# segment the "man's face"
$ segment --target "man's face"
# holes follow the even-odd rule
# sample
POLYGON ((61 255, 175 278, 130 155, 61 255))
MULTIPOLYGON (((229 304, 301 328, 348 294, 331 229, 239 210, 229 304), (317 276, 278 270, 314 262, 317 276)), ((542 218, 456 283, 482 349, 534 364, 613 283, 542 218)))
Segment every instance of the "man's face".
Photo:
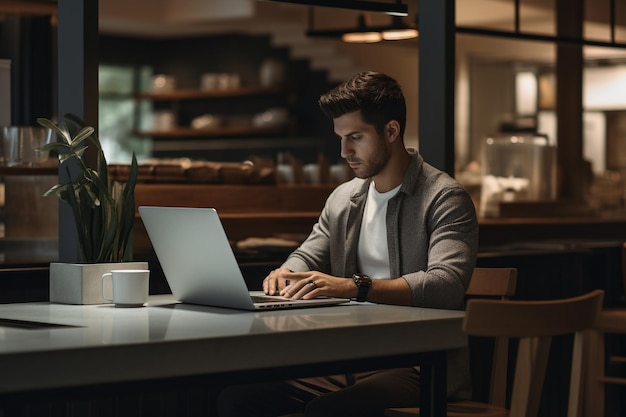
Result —
POLYGON ((360 111, 355 111, 344 115, 334 119, 334 130, 341 141, 341 157, 345 159, 353 170, 356 177, 363 178, 370 178, 379 174, 385 167, 390 158, 391 153, 390 144, 375 130, 374 126, 366 123, 361 118, 360 111))

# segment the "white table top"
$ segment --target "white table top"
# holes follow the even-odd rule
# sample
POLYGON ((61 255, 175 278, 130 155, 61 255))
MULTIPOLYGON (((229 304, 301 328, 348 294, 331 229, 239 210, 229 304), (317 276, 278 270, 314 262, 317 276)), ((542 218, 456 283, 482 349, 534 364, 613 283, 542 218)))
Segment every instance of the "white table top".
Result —
POLYGON ((175 303, 171 296, 151 296, 147 307, 130 309, 116 308, 112 305, 90 305, 84 306, 42 303, 0 304, 0 368, 3 376, 0 380, 0 393, 104 383, 249 370, 450 349, 467 346, 467 339, 460 328, 464 312, 421 308, 354 303, 345 305, 281 311, 250 312, 175 303), (64 326, 43 326, 30 329, 7 326, 7 320, 26 321, 64 326))

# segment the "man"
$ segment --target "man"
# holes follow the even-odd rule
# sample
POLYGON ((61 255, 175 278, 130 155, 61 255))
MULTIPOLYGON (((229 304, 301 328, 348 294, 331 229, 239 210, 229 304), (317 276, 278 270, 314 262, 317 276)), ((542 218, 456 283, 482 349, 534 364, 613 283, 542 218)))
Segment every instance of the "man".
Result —
MULTIPOLYGON (((291 254, 280 268, 271 272, 262 284, 265 293, 305 299, 321 296, 337 296, 378 303, 463 310, 465 292, 476 261, 478 227, 474 206, 467 192, 452 178, 426 163, 416 151, 405 149, 403 138, 406 121, 406 104, 401 88, 393 78, 377 72, 363 72, 323 95, 319 101, 322 111, 333 120, 335 130, 341 145, 341 155, 353 170, 355 178, 337 187, 328 198, 317 223, 304 243, 291 254)), ((233 387, 222 392, 218 404, 221 416, 276 416, 301 411, 308 417, 382 416, 385 408, 419 405, 419 370, 407 368, 233 387)), ((448 354, 448 393, 450 397, 468 398, 467 359, 460 350, 448 354)))

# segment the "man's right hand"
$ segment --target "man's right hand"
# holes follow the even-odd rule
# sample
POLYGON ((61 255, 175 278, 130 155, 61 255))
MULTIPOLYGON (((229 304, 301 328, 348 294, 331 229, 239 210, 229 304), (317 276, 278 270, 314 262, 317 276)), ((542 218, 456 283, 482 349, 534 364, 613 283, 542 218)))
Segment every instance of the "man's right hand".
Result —
POLYGON ((263 281, 263 290, 265 294, 270 295, 279 295, 282 289, 289 285, 290 281, 288 274, 294 273, 288 269, 284 268, 279 268, 270 272, 270 273, 263 281))

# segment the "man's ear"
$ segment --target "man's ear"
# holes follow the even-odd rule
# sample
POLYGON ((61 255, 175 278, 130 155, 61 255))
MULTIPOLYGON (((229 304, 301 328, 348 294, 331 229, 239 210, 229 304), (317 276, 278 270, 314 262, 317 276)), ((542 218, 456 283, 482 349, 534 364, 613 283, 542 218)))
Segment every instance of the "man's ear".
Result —
POLYGON ((399 123, 395 120, 391 120, 386 124, 385 129, 385 137, 389 143, 391 143, 398 139, 400 134, 400 127, 399 123))

